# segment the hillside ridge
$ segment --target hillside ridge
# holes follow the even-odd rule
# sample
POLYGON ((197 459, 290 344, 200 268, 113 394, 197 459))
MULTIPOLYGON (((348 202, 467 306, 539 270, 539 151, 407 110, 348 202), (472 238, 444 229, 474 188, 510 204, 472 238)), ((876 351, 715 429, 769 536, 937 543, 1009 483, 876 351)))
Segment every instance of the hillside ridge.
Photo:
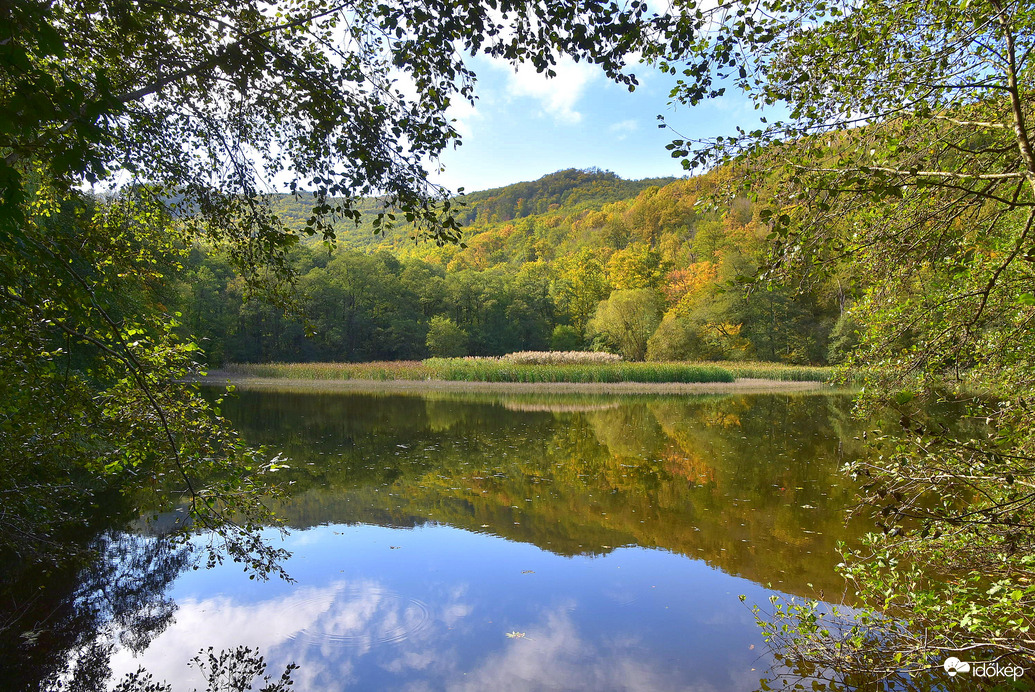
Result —
MULTIPOLYGON (((681 179, 672 177, 662 177, 627 180, 610 171, 597 168, 569 168, 553 172, 531 181, 522 181, 499 187, 458 195, 452 199, 460 204, 456 212, 457 221, 464 227, 511 221, 565 208, 598 209, 606 204, 632 199, 646 189, 668 185, 681 179)), ((343 221, 335 225, 339 247, 366 252, 377 251, 387 245, 395 248, 412 243, 413 228, 406 224, 397 224, 382 235, 375 233, 372 221, 377 208, 376 199, 364 199, 356 206, 365 213, 359 225, 343 221)), ((281 193, 270 195, 273 209, 289 228, 302 229, 310 215, 311 200, 306 192, 297 194, 281 193)))

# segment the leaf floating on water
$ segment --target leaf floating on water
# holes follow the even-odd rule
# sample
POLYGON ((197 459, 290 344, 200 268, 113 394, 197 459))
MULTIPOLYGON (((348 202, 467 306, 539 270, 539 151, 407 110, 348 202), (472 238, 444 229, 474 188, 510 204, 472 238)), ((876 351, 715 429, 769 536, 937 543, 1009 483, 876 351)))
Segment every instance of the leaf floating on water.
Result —
POLYGON ((523 638, 527 637, 525 632, 512 631, 507 633, 506 632, 506 637, 514 639, 523 638))

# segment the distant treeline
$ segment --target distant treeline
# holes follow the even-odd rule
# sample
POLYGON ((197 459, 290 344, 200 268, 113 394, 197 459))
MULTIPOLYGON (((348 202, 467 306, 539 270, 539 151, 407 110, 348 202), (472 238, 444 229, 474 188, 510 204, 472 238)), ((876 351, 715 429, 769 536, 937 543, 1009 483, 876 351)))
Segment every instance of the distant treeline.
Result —
MULTIPOLYGON (((631 359, 678 360, 754 359, 798 363, 823 363, 839 360, 852 345, 853 326, 841 317, 852 296, 848 279, 802 289, 775 286, 747 288, 736 280, 754 274, 766 251, 765 232, 750 201, 738 198, 721 209, 703 202, 729 172, 721 171, 658 186, 649 181, 625 181, 602 171, 562 171, 535 181, 470 196, 460 218, 467 218, 463 246, 414 243, 406 227, 375 237, 366 226, 339 229, 339 247, 333 251, 320 244, 300 244, 289 257, 296 276, 298 309, 294 314, 258 300, 245 300, 246 286, 226 258, 205 248, 196 247, 176 288, 186 327, 199 338, 210 362, 415 359, 428 356, 497 355, 520 350, 597 348, 621 353, 631 359)), ((286 196, 277 202, 288 219, 293 201, 286 196)))

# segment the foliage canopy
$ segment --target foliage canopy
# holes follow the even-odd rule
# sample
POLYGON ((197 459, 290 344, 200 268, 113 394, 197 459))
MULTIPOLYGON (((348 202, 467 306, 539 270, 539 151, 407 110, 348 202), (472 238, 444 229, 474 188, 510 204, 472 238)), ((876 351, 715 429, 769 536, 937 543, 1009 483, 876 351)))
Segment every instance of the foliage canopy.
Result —
MULTIPOLYGON (((805 671, 828 665, 840 682, 926 670, 941 652, 977 651, 989 657, 1035 656, 1031 614, 1035 609, 1035 401, 1031 320, 1035 315, 1035 155, 1032 143, 1035 10, 1023 0, 830 1, 730 0, 707 6, 678 1, 666 16, 651 16, 644 3, 350 1, 331 5, 309 0, 172 3, 161 0, 70 0, 3 4, 0 11, 0 380, 3 384, 0 466, 3 497, 28 498, 29 519, 13 521, 0 550, 30 561, 25 545, 46 545, 74 520, 74 496, 50 491, 74 473, 102 486, 140 477, 187 494, 194 522, 228 527, 231 554, 269 572, 278 557, 255 541, 261 506, 252 504, 242 524, 228 523, 223 498, 278 466, 245 449, 177 379, 189 373, 197 347, 176 337, 176 316, 165 308, 162 283, 197 238, 224 249, 251 288, 285 275, 286 253, 298 240, 261 194, 276 180, 315 191, 301 232, 332 239, 336 220, 356 221, 361 196, 377 196, 376 229, 402 215, 420 233, 445 242, 459 235, 451 203, 428 178, 436 154, 458 140, 446 110, 456 99, 473 99, 475 78, 463 58, 476 52, 550 71, 562 53, 597 63, 613 79, 633 87, 624 62, 633 49, 683 78, 672 96, 690 106, 736 85, 762 106, 786 105, 787 117, 751 132, 700 143, 680 136, 670 147, 689 166, 733 161, 744 174, 733 179, 765 201, 773 254, 764 274, 808 284, 819 275, 867 276, 865 293, 850 314, 863 326, 854 363, 897 412, 906 438, 882 439, 871 461, 855 470, 871 480, 869 501, 884 518, 868 554, 849 555, 844 568, 872 613, 889 613, 844 630, 846 646, 830 648, 810 609, 797 610, 799 633, 785 643, 805 671), (914 406, 945 389, 995 392, 971 405, 990 424, 988 434, 964 439, 930 425, 914 406), (89 199, 82 185, 102 185, 108 195, 89 199)), ((645 248, 632 248, 607 268, 590 253, 575 253, 560 263, 559 304, 580 334, 606 294, 608 270, 630 293, 657 288, 658 217, 644 205, 645 248)), ((697 312, 689 274, 682 318, 723 325, 697 312)), ((771 295, 772 322, 786 306, 785 295, 771 295)))
MULTIPOLYGON (((780 623, 770 632, 789 647, 790 660, 811 676, 827 673, 838 684, 918 675, 937 667, 945 656, 1035 659, 1033 608, 1035 421, 1031 412, 1034 298, 1035 157, 1032 152, 1035 14, 1029 2, 999 1, 864 2, 727 2, 708 12, 688 6, 683 16, 709 31, 701 36, 673 97, 692 105, 733 83, 760 107, 781 104, 787 115, 754 131, 705 142, 676 139, 670 148, 690 166, 706 162, 739 161, 747 173, 743 185, 766 190, 771 206, 763 213, 774 249, 765 276, 806 283, 818 276, 853 275, 862 278, 866 292, 849 315, 860 323, 862 345, 850 364, 868 375, 867 403, 892 406, 901 428, 885 430, 870 461, 853 469, 868 481, 866 502, 876 510, 883 532, 873 536, 868 552, 849 555, 843 568, 874 617, 861 616, 855 626, 840 630, 820 623, 815 609, 779 610, 781 617, 798 618, 794 636, 780 637, 780 623), (972 414, 989 422, 988 433, 967 438, 930 424, 915 404, 944 396, 990 392, 972 399, 972 414)), ((662 62, 669 71, 678 72, 677 62, 662 62)))
POLYGON ((277 571, 278 552, 261 542, 258 529, 269 517, 258 497, 280 466, 277 459, 245 447, 201 397, 181 381, 195 370, 198 346, 181 336, 167 284, 198 240, 222 250, 242 275, 245 293, 290 284, 285 256, 303 234, 333 240, 335 221, 357 221, 363 197, 375 197, 375 227, 382 228, 399 215, 436 241, 456 240, 458 230, 450 200, 428 177, 438 153, 458 139, 446 109, 456 100, 473 99, 475 78, 464 59, 477 52, 551 73, 561 54, 596 63, 614 80, 633 87, 636 78, 624 72, 626 56, 647 32, 662 31, 667 20, 648 15, 645 4, 533 2, 320 2, 305 0, 178 3, 161 0, 36 0, 0 4, 0 462, 0 494, 11 509, 0 517, 0 561, 5 581, 16 581, 41 560, 63 561, 89 498, 81 490, 152 488, 151 501, 132 497, 138 511, 158 506, 160 497, 184 497, 183 527, 217 528, 227 553, 263 575, 277 571), (300 230, 289 229, 263 193, 285 183, 311 206, 300 230))

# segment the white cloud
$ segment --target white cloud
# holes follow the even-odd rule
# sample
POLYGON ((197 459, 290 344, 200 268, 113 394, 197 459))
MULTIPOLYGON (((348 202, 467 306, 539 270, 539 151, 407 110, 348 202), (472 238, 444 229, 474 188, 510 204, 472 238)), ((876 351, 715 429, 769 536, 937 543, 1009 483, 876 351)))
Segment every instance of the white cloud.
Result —
POLYGON ((578 124, 582 119, 582 114, 575 108, 590 83, 601 77, 600 69, 588 63, 577 63, 568 58, 560 58, 554 68, 556 76, 552 78, 537 72, 531 65, 523 64, 515 70, 505 61, 492 61, 495 67, 505 69, 509 72, 506 88, 511 97, 527 97, 538 101, 543 113, 551 117, 559 124, 578 124))
POLYGON ((618 141, 624 140, 631 133, 635 132, 640 128, 637 120, 633 119, 629 119, 611 124, 607 130, 615 135, 618 141))
POLYGON ((639 129, 639 126, 637 121, 633 119, 627 119, 613 124, 609 127, 609 131, 617 133, 623 133, 633 132, 639 129))
MULTIPOLYGON (((356 661, 382 645, 425 636, 436 626, 423 604, 394 593, 372 580, 361 580, 353 582, 338 581, 319 587, 299 587, 288 595, 255 602, 242 602, 229 595, 218 595, 203 599, 185 598, 179 605, 174 623, 154 640, 151 646, 139 657, 124 648, 119 650, 110 658, 115 680, 142 665, 158 679, 174 683, 198 683, 199 672, 185 666, 203 644, 219 651, 246 645, 257 649, 276 668, 275 660, 293 660, 305 670, 298 674, 310 682, 299 689, 329 689, 330 682, 347 680, 356 661)), ((411 657, 399 664, 418 669, 429 664, 418 657, 411 657)), ((445 604, 448 611, 463 607, 461 603, 445 604)))
POLYGON ((174 625, 158 636, 150 647, 139 658, 124 648, 112 655, 111 666, 116 679, 142 665, 158 679, 173 682, 198 682, 198 671, 187 670, 186 665, 198 651, 201 642, 218 651, 244 645, 258 648, 262 654, 268 656, 271 650, 310 628, 332 608, 346 584, 339 582, 320 588, 300 588, 288 597, 251 603, 241 603, 228 596, 220 595, 201 600, 185 599, 179 604, 174 625))
POLYGON ((473 133, 472 126, 472 122, 483 118, 483 114, 475 106, 462 97, 456 96, 451 102, 449 107, 446 112, 447 117, 454 121, 455 128, 464 141, 471 139, 473 133))
POLYGON ((663 689, 702 689, 695 686, 687 687, 678 677, 678 673, 641 654, 643 642, 614 640, 607 637, 597 642, 587 641, 579 631, 571 615, 576 605, 571 601, 544 612, 539 624, 518 625, 524 636, 502 640, 502 648, 490 653, 478 667, 468 672, 463 678, 449 681, 445 688, 451 692, 472 692, 482 690, 495 690, 502 692, 547 689, 585 690, 618 689, 634 692, 663 689))

